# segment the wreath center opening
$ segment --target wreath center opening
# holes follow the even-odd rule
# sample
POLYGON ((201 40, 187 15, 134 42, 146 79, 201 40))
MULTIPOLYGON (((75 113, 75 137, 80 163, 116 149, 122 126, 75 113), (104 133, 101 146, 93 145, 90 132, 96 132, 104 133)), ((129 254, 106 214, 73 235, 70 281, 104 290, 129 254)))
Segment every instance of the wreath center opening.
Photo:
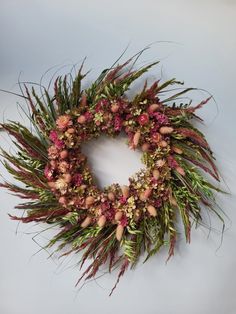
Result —
POLYGON ((142 152, 138 150, 132 150, 128 147, 127 142, 127 138, 124 134, 120 134, 120 135, 114 138, 105 135, 101 135, 98 139, 91 140, 86 143, 82 144, 82 151, 87 157, 89 166, 99 188, 103 189, 103 188, 112 184, 113 183, 117 183, 121 185, 129 183, 129 178, 141 169, 145 167, 141 160, 142 152))

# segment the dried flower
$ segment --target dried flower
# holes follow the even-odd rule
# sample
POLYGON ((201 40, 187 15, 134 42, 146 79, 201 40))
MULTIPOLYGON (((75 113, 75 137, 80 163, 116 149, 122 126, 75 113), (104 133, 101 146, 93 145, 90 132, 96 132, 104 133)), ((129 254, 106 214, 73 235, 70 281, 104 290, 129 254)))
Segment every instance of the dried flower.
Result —
POLYGON ((78 187, 81 186, 81 185, 83 181, 83 177, 80 173, 76 173, 73 177, 72 180, 73 184, 78 187))
POLYGON ((53 130, 51 130, 49 136, 49 137, 52 142, 56 142, 54 141, 58 140, 58 136, 57 131, 53 130))
POLYGON ((140 115, 138 119, 139 124, 143 126, 144 125, 146 125, 149 121, 149 117, 147 113, 144 113, 140 115))
POLYGON ((86 121, 86 116, 85 115, 81 115, 77 118, 77 122, 80 124, 84 124, 86 121))
POLYGON ((68 162, 64 161, 63 161, 58 164, 58 168, 60 172, 65 173, 68 171, 69 167, 70 166, 68 162))
POLYGON ((119 115, 116 115, 114 119, 114 127, 115 131, 121 131, 122 127, 122 120, 119 115))
POLYGON ((58 157, 59 153, 58 149, 57 147, 53 145, 54 146, 50 146, 48 149, 48 157, 51 159, 56 159, 58 157))
POLYGON ((60 178, 56 180, 55 184, 55 188, 61 191, 63 195, 66 191, 68 186, 68 185, 64 178, 62 177, 60 177, 60 178))
POLYGON ((44 174, 45 176, 49 181, 52 180, 53 176, 53 172, 52 168, 48 165, 47 164, 44 170, 44 174))
POLYGON ((56 122, 58 129, 63 130, 69 126, 71 126, 73 123, 71 119, 71 116, 69 115, 62 115, 58 117, 56 121, 56 122))
POLYGON ((117 113, 119 110, 120 106, 116 103, 112 103, 111 107, 111 111, 114 113, 117 113))
MULTIPOLYGON (((155 112, 154 114, 153 112, 153 115, 156 119, 158 121, 159 125, 164 125, 169 123, 169 120, 167 116, 159 112, 155 112)), ((166 134, 168 133, 164 133, 160 132, 162 134, 166 134)))

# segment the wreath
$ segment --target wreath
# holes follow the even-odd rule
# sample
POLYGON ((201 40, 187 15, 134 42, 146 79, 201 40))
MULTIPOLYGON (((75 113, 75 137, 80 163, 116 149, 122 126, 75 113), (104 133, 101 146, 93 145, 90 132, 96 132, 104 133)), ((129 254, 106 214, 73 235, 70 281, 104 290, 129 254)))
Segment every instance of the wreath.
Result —
POLYGON ((120 266, 118 277, 112 292, 127 268, 136 264, 141 254, 146 253, 145 261, 160 250, 163 245, 169 245, 168 259, 173 255, 178 233, 177 220, 180 215, 184 228, 186 241, 190 242, 191 226, 203 223, 202 209, 214 212, 223 222, 223 219, 215 205, 214 192, 220 190, 206 179, 203 172, 220 181, 212 152, 203 134, 192 124, 193 120, 203 121, 195 112, 209 101, 210 97, 195 105, 191 101, 181 102, 185 94, 196 89, 179 87, 182 83, 173 78, 164 82, 156 81, 150 86, 146 81, 141 91, 131 99, 127 95, 130 85, 157 63, 153 63, 134 70, 136 55, 123 64, 117 64, 106 70, 85 90, 82 86, 82 82, 86 75, 83 71, 83 64, 73 79, 69 75, 57 77, 54 82, 54 90, 41 87, 41 96, 36 92, 34 87, 25 85, 21 95, 27 102, 30 112, 27 116, 34 131, 18 122, 10 121, 0 125, 12 138, 18 153, 14 154, 2 150, 3 162, 5 167, 14 178, 23 184, 5 182, 0 185, 27 201, 15 207, 23 211, 23 215, 18 217, 10 215, 12 219, 26 223, 33 222, 40 222, 59 227, 59 233, 49 241, 47 248, 59 243, 58 249, 65 255, 82 252, 81 268, 87 259, 91 259, 91 263, 84 271, 78 281, 95 277, 101 265, 106 264, 110 272, 120 266), (126 134, 129 148, 142 150, 142 162, 146 166, 129 179, 129 185, 121 186, 115 183, 102 189, 97 186, 94 175, 88 165, 87 157, 81 152, 81 144, 104 135, 115 137, 122 133, 126 134))

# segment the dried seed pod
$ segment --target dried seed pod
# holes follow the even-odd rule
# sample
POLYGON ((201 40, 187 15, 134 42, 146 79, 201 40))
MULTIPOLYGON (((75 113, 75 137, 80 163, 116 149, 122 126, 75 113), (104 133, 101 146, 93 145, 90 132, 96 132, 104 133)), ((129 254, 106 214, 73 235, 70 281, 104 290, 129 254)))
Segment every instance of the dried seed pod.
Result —
POLYGON ((168 145, 169 144, 165 141, 163 140, 159 142, 159 146, 163 148, 167 147, 168 145))
POLYGON ((139 199, 144 202, 145 200, 146 202, 146 199, 144 195, 144 192, 141 192, 139 195, 139 199))
POLYGON ((114 113, 118 112, 119 108, 119 105, 117 103, 113 103, 111 106, 111 111, 114 113))
POLYGON ((105 215, 101 215, 103 216, 100 216, 97 222, 98 226, 102 228, 102 226, 103 228, 106 222, 106 218, 105 215))
POLYGON ((158 180, 160 176, 160 173, 158 169, 154 169, 152 173, 152 174, 154 178, 154 179, 158 180))
POLYGON ((65 205, 66 203, 66 198, 63 196, 61 196, 58 201, 59 203, 65 205))
POLYGON ((150 144, 148 143, 144 143, 141 148, 143 152, 147 152, 149 150, 150 146, 150 144))
POLYGON ((88 196, 87 198, 86 196, 85 203, 86 207, 89 207, 94 204, 95 200, 93 196, 88 196))
POLYGON ((114 201, 115 200, 115 196, 113 192, 109 192, 108 194, 108 198, 110 201, 114 201))
POLYGON ((87 96, 84 92, 81 97, 81 106, 83 107, 87 106, 87 96))
POLYGON ((92 217, 88 216, 87 216, 81 224, 81 227, 84 228, 88 227, 91 223, 92 221, 92 217))
POLYGON ((133 143, 134 147, 137 147, 138 144, 140 139, 141 133, 139 130, 137 131, 136 132, 133 137, 133 143))
POLYGON ((119 241, 121 241, 123 235, 124 229, 124 227, 120 224, 119 224, 116 229, 116 239, 119 241))
POLYGON ((144 192, 140 193, 139 199, 142 201, 146 201, 148 199, 152 192, 152 189, 151 188, 147 188, 144 192))
POLYGON ((151 104, 148 108, 148 112, 152 113, 156 111, 160 106, 159 104, 151 104))
POLYGON ((140 218, 141 217, 141 213, 140 209, 137 209, 135 212, 134 216, 134 220, 137 222, 140 218))
POLYGON ((80 115, 77 119, 77 122, 80 124, 84 124, 86 121, 86 117, 84 115, 80 115))
POLYGON ((60 158, 62 159, 66 159, 68 156, 68 151, 66 150, 62 150, 60 153, 60 158))
POLYGON ((65 173, 63 176, 64 179, 66 183, 70 183, 72 179, 72 177, 70 173, 65 173))
POLYGON ((180 154, 184 153, 183 152, 181 149, 175 146, 173 146, 172 149, 175 153, 180 154))
POLYGON ((55 189, 56 185, 55 182, 51 182, 53 181, 49 182, 48 181, 48 185, 51 189, 55 189))
POLYGON ((172 133, 174 130, 172 127, 168 127, 164 126, 160 128, 159 131, 162 135, 163 133, 163 135, 172 133))
POLYGON ((185 176, 185 172, 183 168, 179 166, 178 165, 175 169, 180 175, 185 176))
POLYGON ((73 128, 69 128, 67 131, 67 133, 71 134, 75 133, 75 129, 73 128))
POLYGON ((115 220, 118 221, 120 221, 123 215, 124 214, 120 211, 119 211, 117 212, 116 212, 115 216, 115 220))
POLYGON ((170 204, 173 206, 177 206, 178 205, 176 199, 176 198, 171 195, 169 197, 170 204))
POLYGON ((129 196, 129 187, 125 185, 124 184, 121 188, 123 197, 127 199, 129 196))
POLYGON ((148 205, 147 208, 147 210, 151 216, 156 217, 157 215, 157 211, 155 207, 151 205, 148 205))

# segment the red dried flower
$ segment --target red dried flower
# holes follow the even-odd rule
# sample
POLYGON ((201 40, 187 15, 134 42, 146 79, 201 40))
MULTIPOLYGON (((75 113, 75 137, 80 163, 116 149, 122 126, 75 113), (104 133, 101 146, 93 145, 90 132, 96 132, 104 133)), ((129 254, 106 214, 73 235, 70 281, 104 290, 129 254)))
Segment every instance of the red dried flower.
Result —
POLYGON ((121 120, 120 116, 116 115, 114 119, 114 127, 115 131, 121 131, 123 123, 122 118, 121 120))
POLYGON ((72 179, 73 184, 77 186, 81 186, 83 180, 83 176, 79 173, 78 173, 74 175, 72 179))
POLYGON ((146 125, 149 121, 149 115, 146 113, 144 113, 140 115, 138 119, 139 124, 142 125, 146 125))

